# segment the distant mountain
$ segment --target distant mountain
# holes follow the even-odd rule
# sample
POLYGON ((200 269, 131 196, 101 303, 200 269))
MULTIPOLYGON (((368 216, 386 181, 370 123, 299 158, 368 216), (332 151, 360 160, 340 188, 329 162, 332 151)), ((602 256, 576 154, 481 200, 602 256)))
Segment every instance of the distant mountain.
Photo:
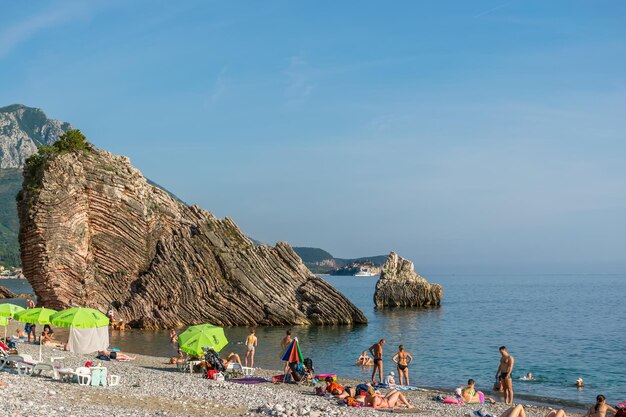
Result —
POLYGON ((20 104, 16 104, 0 108, 0 169, 21 168, 28 157, 36 153, 38 147, 55 142, 63 132, 73 127, 68 123, 48 118, 41 109, 28 107, 20 104))
POLYGON ((320 274, 329 274, 352 275, 359 270, 359 267, 364 266, 378 268, 382 266, 387 258, 387 255, 380 255, 350 259, 340 258, 336 258, 328 252, 320 248, 304 247, 293 247, 294 251, 299 255, 305 264, 312 272, 320 274))

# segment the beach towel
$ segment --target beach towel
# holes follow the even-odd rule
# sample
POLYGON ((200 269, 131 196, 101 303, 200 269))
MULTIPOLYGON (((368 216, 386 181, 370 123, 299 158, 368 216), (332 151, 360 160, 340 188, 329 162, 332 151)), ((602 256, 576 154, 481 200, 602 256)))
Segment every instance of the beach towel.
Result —
POLYGON ((394 389, 402 391, 412 391, 419 390, 419 388, 418 387, 403 385, 398 385, 391 387, 394 389))
POLYGON ((229 382, 231 382, 241 384, 247 384, 245 385, 252 384, 257 384, 262 383, 269 382, 266 378, 256 377, 245 377, 247 378, 242 378, 230 379, 229 382))
POLYGON ((446 404, 451 404, 460 405, 464 404, 464 402, 460 397, 452 396, 448 396, 444 398, 443 401, 446 404))

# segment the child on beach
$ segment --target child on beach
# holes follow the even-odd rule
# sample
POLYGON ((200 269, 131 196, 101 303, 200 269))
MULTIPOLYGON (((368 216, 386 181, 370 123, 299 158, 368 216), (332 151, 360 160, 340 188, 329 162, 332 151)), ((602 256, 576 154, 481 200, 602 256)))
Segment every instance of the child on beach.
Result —
POLYGON ((395 375, 393 371, 391 371, 384 379, 384 384, 385 384, 389 386, 395 386, 396 384, 395 379, 395 375))

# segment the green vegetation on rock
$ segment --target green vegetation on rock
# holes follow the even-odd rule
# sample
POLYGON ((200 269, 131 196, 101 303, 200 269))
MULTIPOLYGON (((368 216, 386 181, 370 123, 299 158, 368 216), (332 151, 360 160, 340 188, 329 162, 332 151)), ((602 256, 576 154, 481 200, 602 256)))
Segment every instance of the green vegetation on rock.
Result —
MULTIPOLYGON (((87 141, 85 136, 77 129, 73 129, 67 131, 60 136, 58 141, 50 145, 43 145, 38 148, 38 152, 27 159, 24 168, 26 174, 25 178, 29 178, 29 182, 23 185, 30 191, 36 191, 37 187, 47 163, 56 156, 63 154, 75 152, 85 152, 91 150, 91 144, 87 141)), ((17 199, 21 199, 21 192, 17 199)))
POLYGON ((0 265, 7 267, 16 267, 20 265, 19 245, 17 244, 19 228, 19 223, 15 201, 16 194, 20 191, 22 184, 22 179, 21 170, 17 169, 0 169, 0 265))

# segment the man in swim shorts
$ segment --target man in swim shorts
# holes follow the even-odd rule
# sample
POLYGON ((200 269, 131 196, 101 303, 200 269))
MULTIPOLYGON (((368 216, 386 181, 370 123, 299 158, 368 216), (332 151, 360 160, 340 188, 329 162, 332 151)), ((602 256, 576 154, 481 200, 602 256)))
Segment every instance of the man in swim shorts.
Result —
POLYGON ((499 349, 501 356, 500 363, 496 375, 496 377, 500 382, 504 391, 506 404, 512 404, 514 396, 512 384, 512 380, 511 376, 514 365, 514 358, 508 352, 505 346, 501 346, 499 349))
POLYGON ((369 348, 369 350, 373 357, 374 366, 371 379, 374 383, 377 370, 379 375, 379 381, 382 382, 383 380, 383 347, 385 343, 385 339, 380 339, 380 341, 369 348))

